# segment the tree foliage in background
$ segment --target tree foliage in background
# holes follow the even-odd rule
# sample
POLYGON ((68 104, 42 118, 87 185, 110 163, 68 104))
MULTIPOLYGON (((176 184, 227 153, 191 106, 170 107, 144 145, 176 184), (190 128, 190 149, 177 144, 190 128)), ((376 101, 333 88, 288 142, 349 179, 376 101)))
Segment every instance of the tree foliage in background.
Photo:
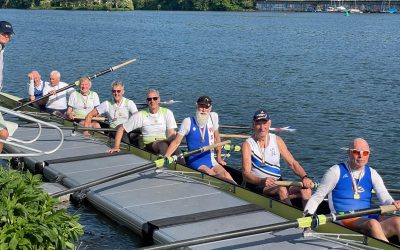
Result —
POLYGON ((187 10, 210 11, 231 11, 250 10, 254 10, 255 6, 255 0, 133 0, 133 2, 135 9, 152 10, 160 9, 161 10, 187 10))
POLYGON ((22 174, 16 171, 0 168, 0 249, 75 249, 74 244, 83 233, 83 228, 78 222, 79 216, 67 214, 65 209, 56 210, 55 206, 60 202, 57 199, 53 198, 38 188, 41 184, 40 175, 22 174))
POLYGON ((255 10, 255 0, 0 0, 0 7, 4 8, 35 9, 35 8, 42 9, 58 8, 65 9, 77 9, 100 10, 131 10, 135 9, 144 10, 186 10, 209 11, 230 11, 255 10))
POLYGON ((132 10, 134 9, 132 0, 0 0, 0 7, 3 8, 31 9, 75 9, 98 10, 132 10))

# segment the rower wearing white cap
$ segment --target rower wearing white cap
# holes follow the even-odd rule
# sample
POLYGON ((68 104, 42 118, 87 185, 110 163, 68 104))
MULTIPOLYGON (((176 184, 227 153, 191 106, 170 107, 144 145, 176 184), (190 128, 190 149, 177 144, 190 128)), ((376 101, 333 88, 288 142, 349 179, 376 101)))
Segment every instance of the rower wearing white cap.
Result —
POLYGON ((242 173, 245 182, 255 185, 258 191, 266 195, 278 195, 280 200, 291 205, 290 196, 301 197, 303 201, 303 207, 311 195, 311 189, 313 182, 300 165, 291 154, 282 138, 274 134, 268 133, 271 126, 271 120, 268 112, 263 109, 256 111, 253 117, 253 121, 254 135, 243 142, 242 149, 242 173), (280 158, 281 156, 296 175, 302 179, 304 190, 297 187, 292 187, 288 190, 286 187, 278 186, 274 182, 281 179, 280 158))
MULTIPOLYGON (((197 103, 196 116, 188 117, 184 119, 175 139, 171 142, 164 157, 169 157, 179 146, 183 138, 186 137, 187 146, 189 151, 195 150, 202 147, 211 145, 220 142, 218 114, 214 112, 211 112, 212 106, 211 98, 207 96, 202 96, 198 98, 197 103)), ((189 167, 226 180, 234 183, 234 181, 230 174, 222 166, 226 165, 221 156, 221 150, 219 147, 214 150, 212 150, 197 154, 189 157, 187 163, 189 167), (215 152, 217 158, 215 160, 215 152)))

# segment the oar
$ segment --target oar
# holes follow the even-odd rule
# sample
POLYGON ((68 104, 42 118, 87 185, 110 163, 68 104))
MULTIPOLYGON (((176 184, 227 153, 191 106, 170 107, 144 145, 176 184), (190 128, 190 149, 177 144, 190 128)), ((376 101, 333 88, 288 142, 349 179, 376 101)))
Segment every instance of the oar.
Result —
MULTIPOLYGON (((218 127, 223 128, 239 129, 248 130, 252 130, 252 128, 251 127, 243 126, 226 125, 221 125, 218 127)), ((278 132, 282 131, 293 132, 297 130, 295 129, 290 128, 290 126, 289 126, 285 127, 271 128, 270 129, 271 131, 275 131, 278 132)))
MULTIPOLYGON (((284 186, 290 186, 303 187, 303 183, 302 182, 288 181, 275 181, 276 186, 277 185, 284 186)), ((400 193, 400 190, 398 189, 387 189, 389 193, 393 193, 398 194, 400 193)), ((312 187, 310 188, 316 188, 321 184, 319 183, 313 183, 312 187)), ((376 191, 372 190, 373 193, 376 193, 374 192, 376 191)))
POLYGON ((177 248, 184 247, 229 239, 264 233, 268 232, 277 231, 293 228, 308 228, 326 224, 329 222, 373 214, 381 214, 396 211, 396 208, 393 204, 376 208, 358 210, 343 214, 329 214, 299 218, 291 221, 249 228, 222 233, 183 240, 170 243, 141 248, 141 249, 152 250, 174 249, 177 248))
POLYGON ((252 136, 248 135, 240 134, 220 134, 220 137, 223 138, 235 138, 246 139, 252 136))
POLYGON ((175 155, 164 159, 164 158, 156 160, 153 162, 137 167, 133 169, 126 170, 112 175, 80 185, 76 187, 55 193, 51 194, 52 197, 58 197, 76 192, 77 191, 101 184, 129 175, 147 170, 153 168, 162 168, 167 159, 169 163, 177 161, 178 157, 183 157, 207 151, 212 149, 218 147, 222 146, 231 142, 230 140, 226 141, 207 146, 179 155, 175 155))
MULTIPOLYGON (((95 121, 99 121, 103 122, 107 120, 105 117, 98 116, 96 117, 92 117, 92 119, 90 120, 95 121)), ((83 117, 78 116, 74 117, 74 120, 84 120, 87 118, 83 117)))
MULTIPOLYGON (((67 130, 84 131, 95 131, 110 132, 114 132, 118 131, 114 128, 94 128, 79 126, 59 126, 57 127, 63 130, 67 130)), ((27 125, 21 125, 18 127, 29 128, 38 128, 38 126, 30 124, 25 124, 27 125)), ((43 126, 42 125, 42 129, 54 129, 53 127, 43 126)))
MULTIPOLYGON (((109 68, 99 72, 87 77, 87 78, 91 79, 90 80, 100 76, 116 70, 127 65, 136 61, 136 59, 131 59, 120 64, 109 68)), ((16 107, 12 110, 17 110, 23 107, 40 101, 52 95, 52 94, 49 93, 37 99, 27 102, 24 103, 19 106, 16 107)), ((77 81, 62 88, 57 90, 56 93, 58 93, 68 89, 79 85, 79 80, 77 80, 77 81)))
MULTIPOLYGON (((169 105, 181 102, 183 101, 168 100, 166 101, 159 102, 161 103, 159 104, 169 105)), ((148 103, 136 103, 136 105, 143 106, 148 106, 148 103)))

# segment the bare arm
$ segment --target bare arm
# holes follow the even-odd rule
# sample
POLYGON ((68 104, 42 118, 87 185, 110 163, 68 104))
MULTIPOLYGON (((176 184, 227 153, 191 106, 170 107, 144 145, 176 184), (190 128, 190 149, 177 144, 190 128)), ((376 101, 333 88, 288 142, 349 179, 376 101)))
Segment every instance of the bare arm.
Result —
POLYGON ((304 186, 306 188, 311 188, 312 186, 312 180, 309 178, 302 178, 308 175, 306 173, 302 166, 298 163, 288 149, 285 143, 280 136, 276 136, 279 151, 281 155, 285 161, 295 174, 301 178, 304 186))
MULTIPOLYGON (((227 165, 225 164, 227 163, 223 160, 221 155, 222 153, 221 147, 217 147, 216 149, 215 147, 215 150, 217 158, 217 162, 223 166, 227 165)), ((214 142, 217 143, 221 142, 221 140, 219 130, 215 130, 214 134, 215 138, 214 137, 214 142)))
POLYGON ((166 152, 164 156, 166 157, 170 157, 175 151, 179 146, 180 145, 183 138, 183 136, 181 134, 177 133, 175 139, 170 143, 166 152))
POLYGON ((122 124, 121 124, 117 126, 117 131, 114 140, 114 147, 112 149, 108 150, 107 149, 107 153, 119 152, 120 150, 120 144, 125 130, 122 124))
POLYGON ((176 134, 177 134, 175 129, 173 128, 169 128, 171 129, 167 129, 167 141, 168 143, 172 142, 175 138, 176 134))

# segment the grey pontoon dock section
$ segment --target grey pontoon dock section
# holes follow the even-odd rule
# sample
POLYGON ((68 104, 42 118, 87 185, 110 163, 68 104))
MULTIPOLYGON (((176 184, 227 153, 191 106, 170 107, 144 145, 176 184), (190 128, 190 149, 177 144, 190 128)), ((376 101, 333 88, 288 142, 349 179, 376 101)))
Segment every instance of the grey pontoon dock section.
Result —
MULTIPOLYGON (((151 240, 155 243, 165 243, 197 237, 282 222, 286 220, 221 190, 189 178, 168 171, 157 173, 153 170, 148 170, 89 188, 86 194, 86 199, 97 209, 143 237, 151 240)), ((36 157, 23 157, 29 168, 34 169, 36 163, 51 162, 43 168, 43 174, 47 179, 60 181, 64 186, 73 187, 119 172, 149 163, 149 161, 132 154, 113 155, 105 157, 69 162, 58 162, 55 160, 104 153, 109 147, 100 141, 85 137, 80 134, 71 135, 71 131, 64 131, 65 140, 60 150, 53 154, 36 157)), ((192 246, 193 249, 269 249, 273 248, 286 249, 349 249, 336 243, 314 238, 303 238, 301 229, 289 229, 281 231, 192 246)), ((41 149, 46 149, 56 144, 56 132, 46 129, 41 138, 30 146, 41 149)), ((35 133, 36 129, 28 128, 19 128, 13 136, 17 138, 26 138, 35 133)), ((20 152, 23 150, 7 145, 5 147, 8 152, 20 152)))

